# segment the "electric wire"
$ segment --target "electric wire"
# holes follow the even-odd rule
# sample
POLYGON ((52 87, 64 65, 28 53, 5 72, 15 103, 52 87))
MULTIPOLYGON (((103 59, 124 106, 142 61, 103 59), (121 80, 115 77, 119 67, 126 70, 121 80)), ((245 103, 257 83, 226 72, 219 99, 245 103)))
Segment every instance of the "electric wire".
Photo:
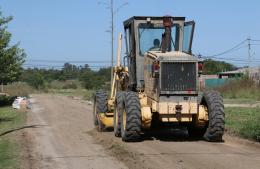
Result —
POLYGON ((84 60, 86 61, 82 60, 48 60, 38 59, 40 60, 34 59, 29 59, 25 61, 28 62, 37 62, 52 63, 112 63, 109 61, 100 61, 90 60, 91 61, 84 60))
MULTIPOLYGON (((50 65, 50 63, 61 63, 88 64, 95 64, 93 65, 89 65, 90 68, 97 68, 95 69, 102 68, 107 68, 112 67, 107 64, 112 64, 111 63, 111 61, 103 60, 62 60, 34 59, 28 59, 25 64, 23 64, 24 67, 51 68, 62 68, 65 66, 63 65, 50 65), (45 64, 38 64, 40 63, 47 63, 45 64), (100 65, 102 64, 106 64, 106 65, 100 65)), ((223 55, 230 53, 232 53, 248 46, 249 45, 242 45, 247 41, 249 41, 249 44, 252 46, 256 46, 260 45, 260 44, 256 43, 254 43, 250 44, 250 41, 256 42, 260 41, 260 40, 254 39, 246 39, 229 49, 219 53, 212 55, 206 55, 208 56, 202 55, 197 56, 203 59, 212 59, 224 61, 231 61, 234 63, 240 64, 244 63, 248 63, 248 59, 235 58, 231 58, 217 57, 223 55)), ((260 63, 260 60, 256 59, 254 59, 249 62, 253 62, 260 63)), ((75 65, 79 67, 82 65, 75 65)))
POLYGON ((204 56, 210 58, 223 55, 231 52, 234 52, 234 49, 236 52, 237 49, 235 48, 238 48, 239 47, 247 41, 247 40, 248 39, 244 40, 239 43, 233 47, 220 53, 212 55, 204 56))

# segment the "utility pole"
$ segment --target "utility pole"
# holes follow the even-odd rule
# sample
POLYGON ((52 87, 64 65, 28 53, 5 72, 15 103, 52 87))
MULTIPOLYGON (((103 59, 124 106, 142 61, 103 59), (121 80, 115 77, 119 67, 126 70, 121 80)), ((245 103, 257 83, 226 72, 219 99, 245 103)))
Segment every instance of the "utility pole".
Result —
POLYGON ((129 4, 128 3, 127 1, 123 3, 118 7, 115 10, 114 5, 114 0, 110 0, 110 2, 98 2, 98 4, 102 4, 106 6, 108 10, 109 9, 110 9, 111 17, 111 29, 107 31, 105 31, 111 33, 111 83, 112 85, 113 78, 113 74, 114 58, 114 23, 115 19, 114 18, 117 12, 123 7, 129 4))
POLYGON ((248 42, 248 72, 250 78, 250 74, 251 60, 251 39, 249 36, 247 40, 248 42))
POLYGON ((112 2, 110 2, 111 16, 111 84, 112 86, 113 76, 113 71, 114 55, 114 5, 113 0, 109 0, 112 2))

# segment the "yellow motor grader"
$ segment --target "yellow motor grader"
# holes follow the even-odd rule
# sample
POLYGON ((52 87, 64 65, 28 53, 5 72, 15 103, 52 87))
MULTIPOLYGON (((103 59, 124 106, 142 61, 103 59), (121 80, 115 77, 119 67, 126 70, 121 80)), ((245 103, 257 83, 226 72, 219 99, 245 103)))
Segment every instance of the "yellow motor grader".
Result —
POLYGON ((94 123, 100 131, 113 127, 115 136, 122 137, 122 141, 136 141, 140 140, 142 133, 152 128, 153 124, 170 124, 183 126, 187 127, 190 136, 202 137, 208 141, 221 141, 224 131, 225 116, 224 111, 223 101, 219 93, 215 91, 207 91, 203 93, 200 91, 199 78, 202 70, 203 64, 199 59, 192 54, 192 45, 195 23, 194 21, 185 22, 185 17, 173 17, 169 16, 159 17, 143 17, 136 16, 129 19, 124 22, 125 38, 126 56, 121 60, 122 34, 119 35, 119 43, 117 60, 117 64, 114 68, 114 75, 111 87, 110 95, 105 91, 100 90, 95 93, 94 98, 94 106, 93 110, 94 116, 94 123))

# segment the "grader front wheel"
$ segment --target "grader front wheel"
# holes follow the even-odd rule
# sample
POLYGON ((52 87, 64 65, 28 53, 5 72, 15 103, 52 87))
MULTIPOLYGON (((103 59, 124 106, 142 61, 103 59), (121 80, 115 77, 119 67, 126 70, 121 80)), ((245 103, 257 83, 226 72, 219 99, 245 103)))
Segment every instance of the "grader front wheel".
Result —
POLYGON ((125 95, 124 103, 120 113, 121 113, 121 120, 120 118, 121 124, 121 136, 123 141, 130 142, 138 141, 140 140, 141 124, 141 110, 140 101, 137 93, 133 92, 126 92, 125 95))
POLYGON ((107 100, 107 92, 103 91, 97 91, 94 97, 94 103, 93 112, 94 124, 97 128, 99 132, 104 131, 105 127, 100 120, 98 116, 101 113, 106 113, 108 111, 107 100))

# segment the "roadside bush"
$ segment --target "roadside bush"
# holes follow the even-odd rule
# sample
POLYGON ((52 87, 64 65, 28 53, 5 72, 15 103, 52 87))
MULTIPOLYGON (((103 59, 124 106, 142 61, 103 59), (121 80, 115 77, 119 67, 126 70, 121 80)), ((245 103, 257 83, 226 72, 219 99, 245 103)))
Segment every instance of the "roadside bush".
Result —
POLYGON ((76 80, 68 80, 64 82, 62 88, 63 89, 75 89, 80 88, 80 82, 79 82, 76 80))
POLYGON ((33 72, 27 75, 27 76, 23 78, 24 83, 25 82, 34 88, 40 90, 44 90, 46 87, 46 81, 44 77, 41 73, 37 72, 33 72))
POLYGON ((26 97, 30 96, 28 95, 32 93, 33 93, 33 89, 29 85, 25 83, 18 82, 16 83, 9 84, 4 86, 4 93, 2 94, 0 94, 0 106, 4 106, 11 105, 17 96, 26 97))
POLYGON ((254 83, 255 82, 247 77, 244 77, 244 78, 232 81, 229 83, 221 87, 215 89, 217 90, 222 94, 224 98, 233 99, 249 99, 260 100, 260 86, 254 83))
POLYGON ((79 81, 77 80, 73 80, 59 81, 55 80, 51 82, 50 82, 48 86, 48 88, 53 89, 76 89, 81 87, 81 85, 79 81))
POLYGON ((34 89, 26 83, 22 82, 16 82, 18 83, 14 83, 7 85, 4 86, 4 92, 10 95, 11 96, 15 96, 28 97, 29 95, 30 94, 34 92, 34 89))
POLYGON ((9 96, 0 94, 0 107, 10 105, 12 104, 16 97, 14 96, 9 96))
POLYGON ((86 100, 92 100, 93 98, 93 94, 96 92, 93 90, 86 90, 86 92, 84 92, 83 99, 86 100))

